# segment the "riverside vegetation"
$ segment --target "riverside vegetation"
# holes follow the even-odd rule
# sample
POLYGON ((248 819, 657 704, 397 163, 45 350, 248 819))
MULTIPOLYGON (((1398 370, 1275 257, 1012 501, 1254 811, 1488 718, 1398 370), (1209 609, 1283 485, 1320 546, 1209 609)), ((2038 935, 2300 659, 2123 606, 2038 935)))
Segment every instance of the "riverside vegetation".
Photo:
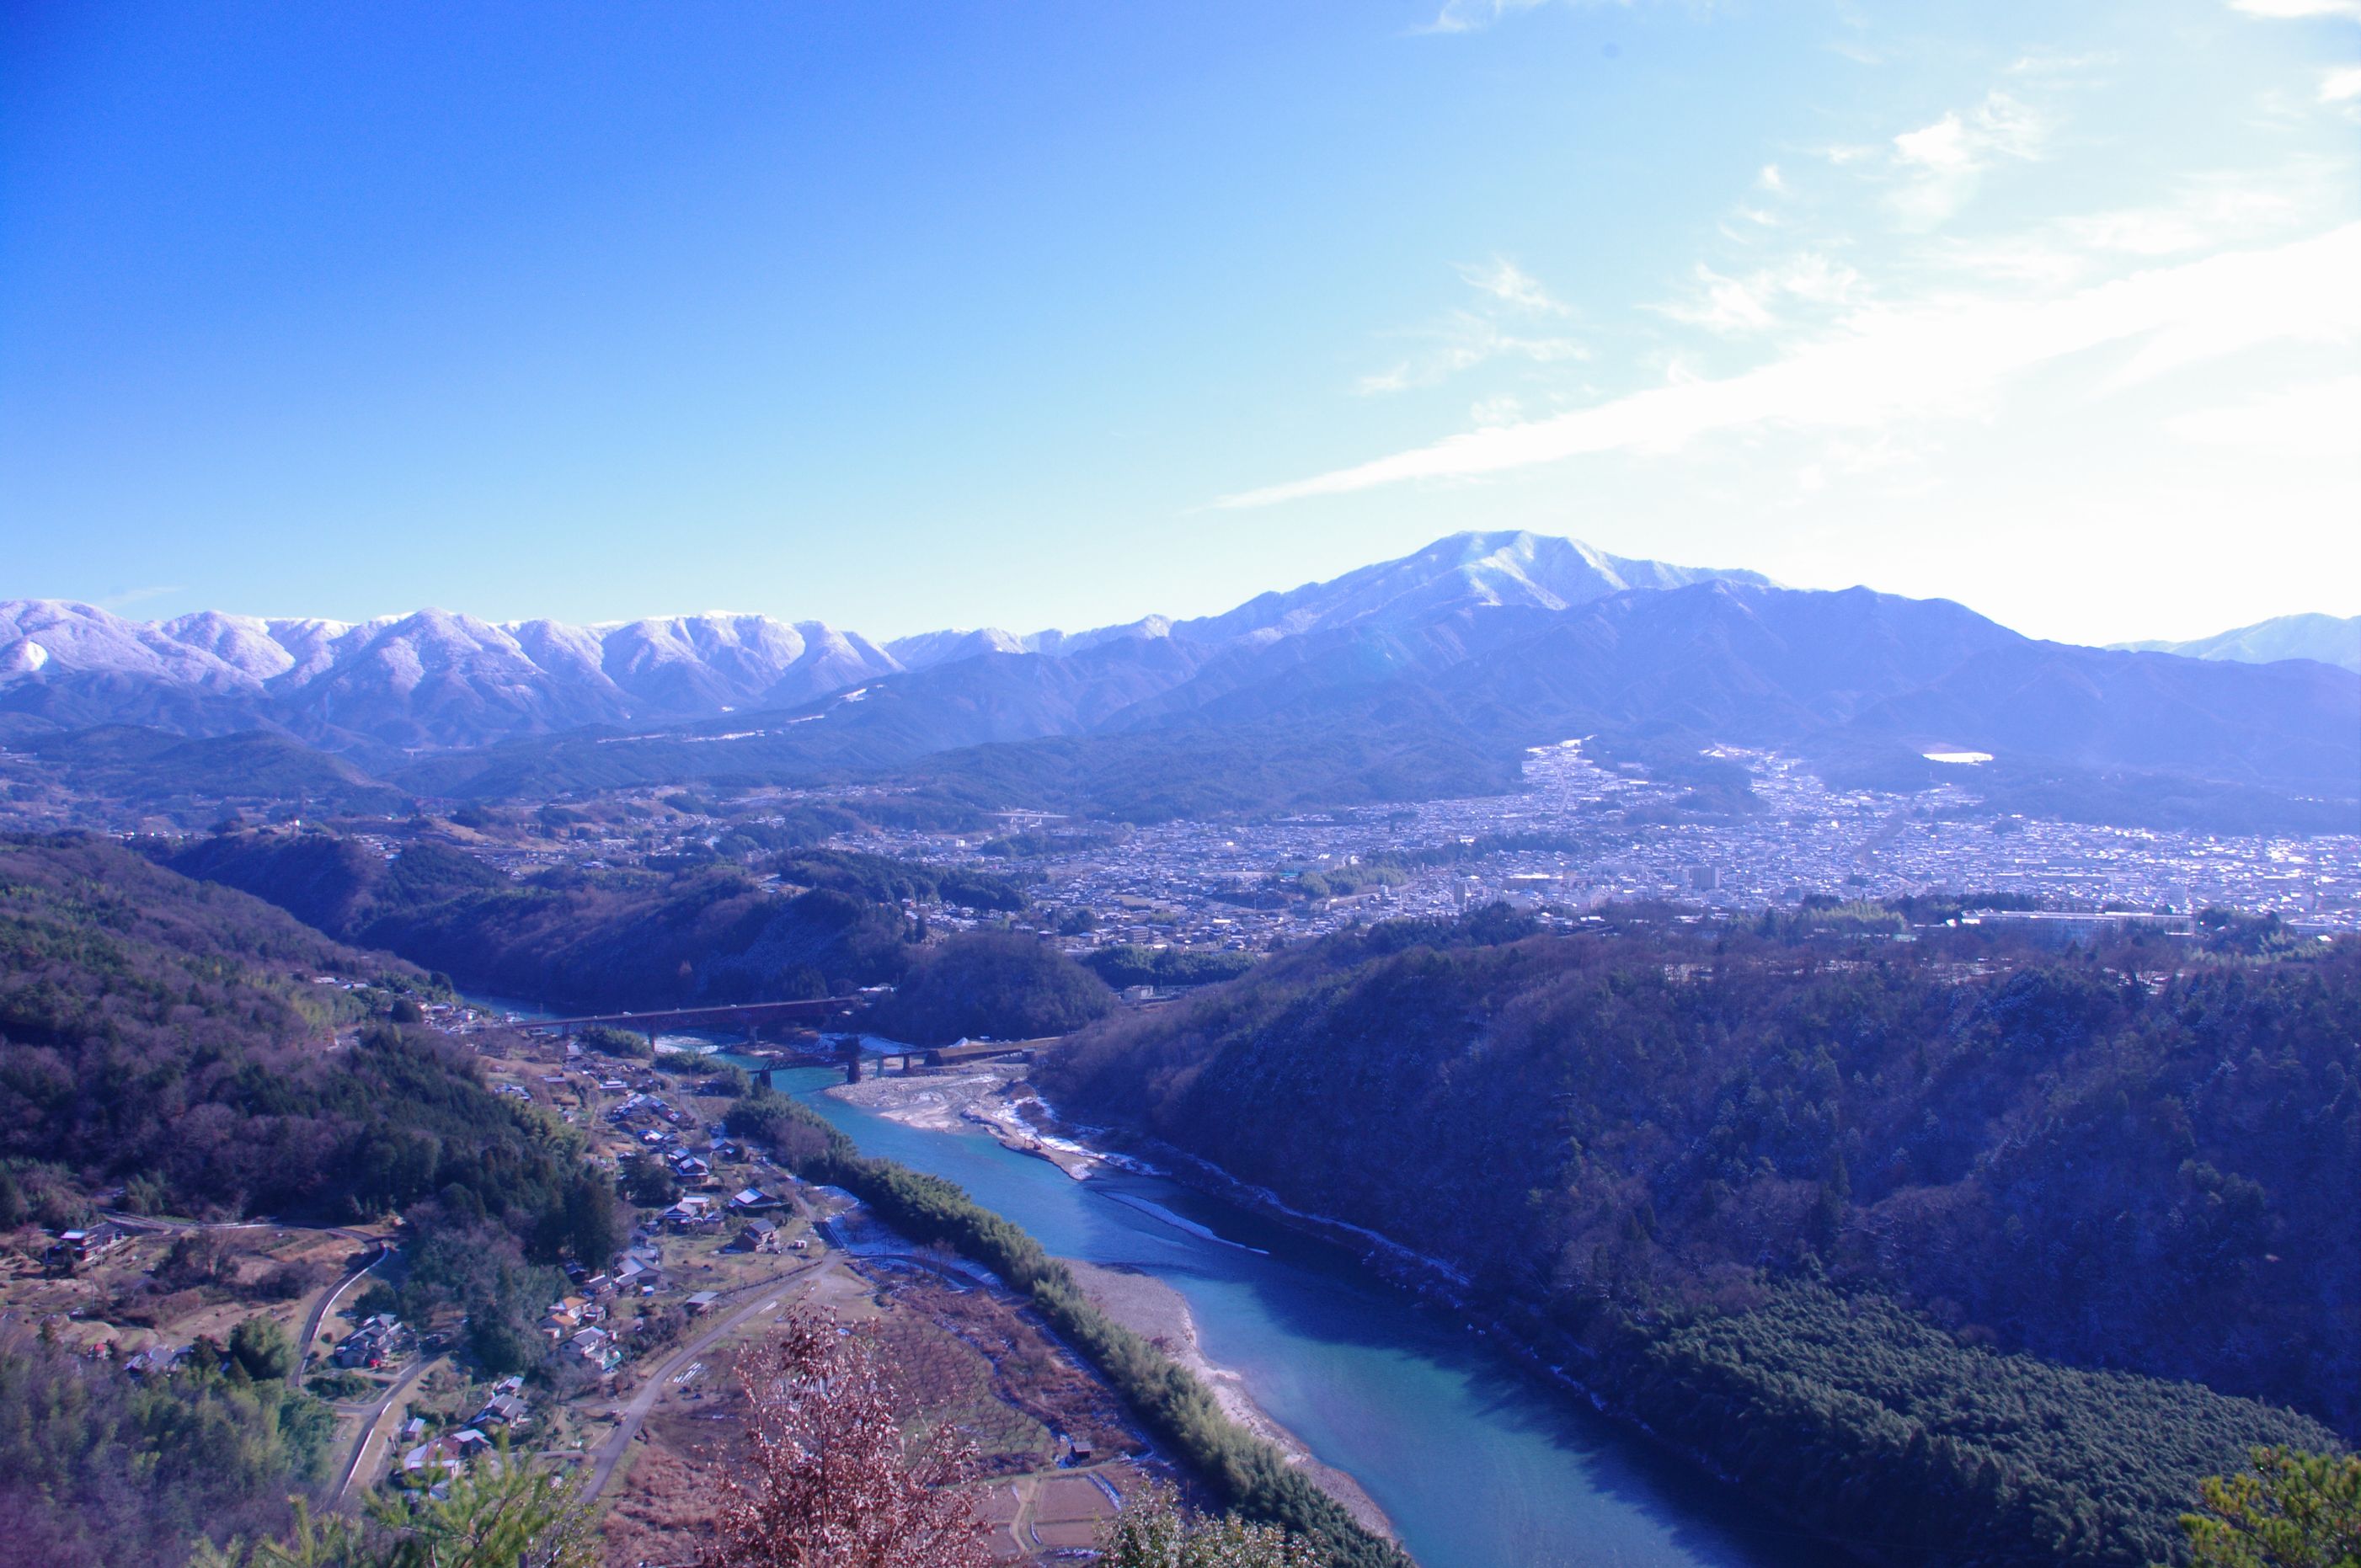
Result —
POLYGON ((1382 925, 1268 959, 1234 984, 1088 1030, 1042 1074, 1049 1091, 1096 1118, 1128 1122, 1306 1211, 1374 1229, 1459 1271, 1469 1297, 1610 1400, 1827 1538, 1883 1561, 2150 1563, 2178 1552, 2175 1517, 2206 1475, 2237 1468, 2250 1444, 2333 1450, 2361 1416, 2361 943, 2293 945, 2240 921, 2214 921, 2208 952, 2136 941, 2049 954, 1969 927, 1896 943, 1896 912, 1829 910, 1701 938, 1663 912, 1619 912, 1594 934, 1547 938, 1498 908, 1466 921, 1382 925))
POLYGON ((1279 1529, 1314 1542, 1333 1568, 1408 1568, 1409 1559, 1389 1541, 1370 1532, 1266 1442, 1231 1422, 1203 1384, 1147 1340, 1113 1321, 1082 1294, 1068 1269, 1020 1227, 974 1203, 959 1186, 887 1160, 862 1157, 849 1137, 787 1096, 765 1090, 737 1103, 728 1118, 732 1134, 761 1139, 804 1179, 841 1186, 869 1203, 885 1223, 918 1242, 943 1244, 991 1269, 1033 1305, 1060 1334, 1097 1367, 1132 1408, 1245 1521, 1279 1529))

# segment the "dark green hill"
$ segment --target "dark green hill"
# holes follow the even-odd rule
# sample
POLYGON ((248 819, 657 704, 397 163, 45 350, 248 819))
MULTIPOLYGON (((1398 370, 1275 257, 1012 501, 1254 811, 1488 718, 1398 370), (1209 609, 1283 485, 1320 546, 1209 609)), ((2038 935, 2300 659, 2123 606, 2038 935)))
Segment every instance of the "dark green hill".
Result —
MULTIPOLYGON (((790 898, 765 892, 742 868, 717 863, 675 872, 553 871, 518 883, 457 850, 428 840, 388 855, 358 840, 322 831, 269 831, 197 838, 164 853, 173 869, 274 902, 334 936, 395 952, 476 990, 590 1010, 657 1007, 812 995, 895 978, 904 966, 907 923, 896 908, 877 899, 821 885, 790 898)), ((853 883, 881 874, 862 857, 790 856, 813 872, 853 883)))
POLYGON ((538 1126, 480 1085, 471 1060, 433 1035, 369 1017, 397 993, 427 992, 428 978, 401 961, 342 947, 254 897, 186 878, 93 839, 0 839, 0 1155, 18 1169, 1 1202, 60 1179, 75 1185, 129 1182, 133 1202, 182 1215, 277 1213, 344 1219, 385 1212, 456 1186, 472 1190, 486 1210, 528 1226, 562 1197, 575 1174, 538 1126), (365 988, 319 983, 318 976, 340 977, 365 988), (331 1049, 339 1030, 353 1043, 331 1049))
POLYGON ((2235 1468, 2245 1442, 2328 1442, 2321 1429, 2252 1400, 2291 1405, 2353 1435, 2361 1422, 2361 942, 2265 963, 2143 945, 2059 959, 1938 930, 1916 944, 1751 930, 1702 939, 1643 921, 1570 938, 1524 936, 1496 917, 1490 928, 1384 925, 1282 956, 1170 1009, 1096 1025, 1042 1071, 1046 1089, 1093 1120, 1128 1120, 1301 1209, 1371 1228, 1464 1271, 1476 1296, 1629 1409, 1834 1535, 1847 1518, 1898 1519, 1917 1486, 1985 1488, 1982 1511, 1931 1513, 1954 1537, 1980 1519, 1994 1544, 2073 1561, 2136 1563, 2172 1549, 2171 1518, 2206 1466, 2235 1468), (1868 1305, 1801 1295, 1828 1284, 1868 1305), (2061 1364, 2106 1373, 2096 1383, 2062 1376, 2061 1364), (1878 1327, 1892 1303, 1916 1327, 1878 1327))

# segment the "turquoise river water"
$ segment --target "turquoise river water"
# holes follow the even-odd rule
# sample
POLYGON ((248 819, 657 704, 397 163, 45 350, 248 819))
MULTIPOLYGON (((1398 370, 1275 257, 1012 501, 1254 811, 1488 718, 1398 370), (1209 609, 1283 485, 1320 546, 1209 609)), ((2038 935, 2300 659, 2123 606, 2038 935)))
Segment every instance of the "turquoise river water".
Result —
MULTIPOLYGON (((1828 1556, 1741 1497, 1559 1391, 1543 1387, 1487 1342, 1369 1272, 1355 1255, 1239 1207, 1159 1178, 1110 1169, 1079 1182, 1045 1160, 1011 1151, 982 1131, 935 1132, 910 1127, 821 1092, 841 1076, 830 1068, 779 1069, 771 1078, 853 1139, 862 1150, 959 1183, 979 1202, 1024 1227, 1055 1255, 1148 1272, 1179 1290, 1189 1302, 1207 1359, 1241 1375, 1257 1401, 1324 1462, 1350 1473, 1385 1511, 1422 1568, 1813 1568, 1828 1556)), ((663 1046, 730 1051, 719 1036, 665 1036, 663 1046)), ((470 998, 525 1016, 550 1014, 511 998, 470 998)))
POLYGON ((863 1150, 960 1183, 978 1201, 1024 1227, 1057 1255, 1147 1271, 1179 1289, 1190 1303, 1208 1360, 1241 1374, 1257 1400, 1323 1461, 1350 1473, 1395 1522, 1405 1546, 1428 1568, 1801 1568, 1826 1558, 1736 1495, 1659 1453, 1570 1397, 1540 1386, 1486 1342, 1368 1272, 1355 1256, 1241 1208, 1158 1178, 1112 1170, 1078 1182, 1047 1161, 1011 1151, 983 1132, 934 1132, 909 1127, 820 1092, 840 1075, 824 1068, 778 1071, 774 1085, 800 1096, 863 1150))

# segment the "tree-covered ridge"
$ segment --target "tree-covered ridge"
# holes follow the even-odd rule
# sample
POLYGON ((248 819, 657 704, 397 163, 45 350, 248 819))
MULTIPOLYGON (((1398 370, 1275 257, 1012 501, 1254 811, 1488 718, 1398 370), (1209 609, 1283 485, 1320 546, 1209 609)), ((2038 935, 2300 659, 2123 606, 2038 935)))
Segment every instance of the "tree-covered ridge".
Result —
POLYGON ((1974 936, 1915 944, 1683 939, 1648 931, 1389 950, 1399 935, 1382 927, 1281 958, 1178 1009, 1103 1024, 1049 1069, 1052 1088, 1104 1113, 1133 1106, 1151 1129, 1304 1207, 1376 1227, 1528 1299, 1651 1309, 1708 1298, 1729 1276, 1818 1259, 1837 1277, 1908 1291, 1963 1328, 2061 1359, 2186 1376, 2304 1406, 2351 1431, 2361 1419, 2361 944, 2322 945, 2304 961, 2219 961, 2176 948, 2131 947, 2096 959, 2002 950, 1974 936))
POLYGON ((1712 1456, 1758 1495, 1828 1527, 1832 1539, 1884 1560, 2006 1563, 2034 1560, 2137 1567, 2175 1558, 2182 1542, 2176 1520, 2211 1474, 2236 1464, 2254 1445, 2330 1446, 2334 1436, 2303 1416, 2216 1394, 2201 1385, 2065 1367, 2024 1354, 2004 1356, 1967 1345, 1877 1294, 1844 1296, 1818 1285, 1788 1284, 1744 1311, 1699 1313, 1651 1336, 1635 1335, 1598 1374, 1665 1437, 1712 1456))
POLYGON ((1696 936, 1635 919, 1585 937, 1532 938, 1498 912, 1468 923, 1381 926, 1283 956, 1175 1008, 1097 1025, 1044 1069, 1045 1087, 1095 1117, 1126 1118, 1302 1209, 1370 1227, 1464 1271, 1478 1298, 1634 1411, 1835 1537, 1847 1519, 1904 1510, 1934 1479, 1920 1435, 1982 1489, 1979 1519, 2006 1548, 2130 1563, 2171 1551, 2171 1522, 2202 1475, 2236 1466, 2247 1443, 2328 1444, 2328 1433, 2253 1399, 2293 1407, 2352 1435, 2361 1420, 2361 943, 2264 961, 2137 943, 2095 955, 2017 950, 1971 930, 1912 944, 1814 934, 1696 936), (1822 1279, 1862 1303, 1831 1314, 1822 1279))
POLYGON ((390 1212, 431 1194, 469 1193, 477 1208, 529 1233, 583 1180, 577 1152, 544 1120, 489 1092, 467 1056, 432 1033, 371 1018, 344 1048, 329 1049, 335 1032, 389 992, 314 983, 314 975, 373 978, 390 988, 423 989, 426 977, 398 962, 349 950, 246 894, 191 881, 95 839, 0 839, 0 1201, 20 1208, 49 1184, 128 1183, 135 1202, 183 1214, 305 1214, 339 1219, 390 1212))
POLYGON ((1115 999, 1096 975, 1055 948, 1027 935, 977 930, 921 949, 897 992, 871 1011, 871 1027, 892 1038, 917 1045, 940 1046, 966 1037, 1026 1039, 1067 1034, 1113 1011, 1115 999))
POLYGON ((983 910, 1015 912, 1026 908, 1024 888, 1009 878, 961 868, 937 866, 851 850, 815 849, 787 853, 777 858, 773 868, 785 882, 802 887, 829 889, 877 904, 936 901, 983 910))
POLYGON ((1129 944, 1099 948, 1083 956, 1081 961, 1111 987, 1120 988, 1141 984, 1160 988, 1184 988, 1215 983, 1235 979, 1255 965, 1257 955, 1235 951, 1201 951, 1129 944))
POLYGON ((817 886, 785 899, 765 890, 741 867, 710 864, 678 872, 555 869, 518 883, 457 850, 428 841, 387 855, 358 840, 326 833, 227 834, 189 842, 168 858, 174 870, 253 893, 344 939, 392 950, 474 989, 589 1009, 661 1007, 818 994, 899 976, 910 931, 900 911, 874 894, 884 879, 862 857, 808 857, 798 863, 858 889, 817 886))

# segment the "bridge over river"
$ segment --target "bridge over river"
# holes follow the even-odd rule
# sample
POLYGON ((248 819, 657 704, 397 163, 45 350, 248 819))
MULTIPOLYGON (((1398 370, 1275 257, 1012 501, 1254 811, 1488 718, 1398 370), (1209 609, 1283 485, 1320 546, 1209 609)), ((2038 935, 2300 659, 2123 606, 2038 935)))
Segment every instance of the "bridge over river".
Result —
POLYGON ((851 1018, 870 999, 856 994, 824 998, 734 1003, 672 1009, 522 1020, 520 1026, 531 1032, 567 1037, 593 1025, 646 1033, 653 1046, 660 1031, 740 1033, 755 1039, 763 1030, 791 1025, 821 1028, 851 1018))

